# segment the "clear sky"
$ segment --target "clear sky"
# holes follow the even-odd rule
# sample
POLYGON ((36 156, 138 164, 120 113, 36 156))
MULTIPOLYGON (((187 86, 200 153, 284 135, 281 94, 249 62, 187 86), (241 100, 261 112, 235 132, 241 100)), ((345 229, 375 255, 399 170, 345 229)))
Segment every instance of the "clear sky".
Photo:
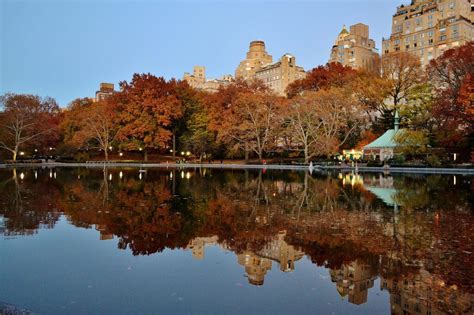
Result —
POLYGON ((54 97, 63 107, 76 97, 94 96, 100 82, 117 82, 131 79, 133 72, 149 72, 158 76, 182 78, 183 72, 191 72, 193 65, 204 65, 210 78, 234 73, 235 68, 245 56, 250 41, 257 39, 265 41, 267 49, 275 61, 287 52, 296 56, 297 63, 307 70, 327 62, 331 47, 343 24, 349 25, 360 22, 370 25, 370 34, 380 50, 382 36, 390 36, 391 17, 399 4, 410 2, 406 0, 338 0, 274 1, 248 0, 234 1, 186 0, 182 1, 64 0, 0 0, 0 95, 6 92, 29 93, 54 97))

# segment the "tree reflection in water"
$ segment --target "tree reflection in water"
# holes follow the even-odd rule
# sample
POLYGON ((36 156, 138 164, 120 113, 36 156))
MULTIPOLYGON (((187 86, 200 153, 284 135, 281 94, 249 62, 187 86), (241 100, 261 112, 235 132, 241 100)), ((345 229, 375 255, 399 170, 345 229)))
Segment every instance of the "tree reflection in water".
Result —
POLYGON ((204 259, 206 245, 216 244, 235 253, 251 284, 263 285, 267 272, 275 262, 283 273, 297 269, 297 263, 305 254, 314 263, 329 269, 329 276, 339 293, 355 304, 365 303, 377 277, 381 277, 381 288, 390 292, 393 313, 414 312, 472 312, 474 288, 473 260, 474 246, 472 240, 474 233, 472 178, 458 176, 455 186, 452 176, 424 175, 394 176, 380 174, 309 174, 301 172, 224 171, 207 169, 190 170, 149 170, 142 174, 135 169, 102 169, 44 170, 38 169, 6 170, 0 172, 2 233, 8 237, 35 233, 38 228, 52 228, 62 213, 74 226, 98 229, 101 239, 118 238, 118 249, 131 250, 134 255, 149 255, 176 248, 191 250, 194 258, 204 259))

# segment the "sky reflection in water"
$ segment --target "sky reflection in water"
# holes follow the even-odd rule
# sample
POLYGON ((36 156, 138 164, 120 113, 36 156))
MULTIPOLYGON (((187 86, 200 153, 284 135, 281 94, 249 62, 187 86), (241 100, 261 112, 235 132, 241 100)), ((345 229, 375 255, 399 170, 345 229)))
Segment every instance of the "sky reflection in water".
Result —
POLYGON ((473 178, 464 176, 356 174, 310 174, 284 171, 225 171, 213 169, 181 170, 149 170, 142 174, 136 169, 8 169, 0 172, 0 307, 6 303, 41 313, 243 313, 402 313, 472 312, 474 285, 473 267, 474 261, 473 178))

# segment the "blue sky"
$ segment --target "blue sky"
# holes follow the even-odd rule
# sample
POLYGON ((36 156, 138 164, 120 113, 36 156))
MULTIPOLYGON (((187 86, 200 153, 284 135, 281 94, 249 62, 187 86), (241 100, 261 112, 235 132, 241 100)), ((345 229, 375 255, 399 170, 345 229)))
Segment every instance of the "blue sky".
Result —
POLYGON ((63 107, 76 97, 93 96, 100 82, 118 82, 124 80, 129 80, 134 72, 149 72, 159 76, 182 78, 183 72, 191 72, 193 65, 206 65, 207 76, 211 78, 233 73, 238 64, 245 56, 250 41, 260 39, 266 42, 267 50, 275 60, 288 52, 296 56, 297 62, 307 70, 327 62, 332 44, 343 24, 350 25, 362 21, 370 26, 370 33, 380 50, 382 36, 390 36, 391 17, 399 4, 409 2, 405 0, 394 0, 258 1, 234 1, 186 0, 182 1, 64 0, 0 0, 0 94, 7 92, 28 93, 54 97, 63 107))

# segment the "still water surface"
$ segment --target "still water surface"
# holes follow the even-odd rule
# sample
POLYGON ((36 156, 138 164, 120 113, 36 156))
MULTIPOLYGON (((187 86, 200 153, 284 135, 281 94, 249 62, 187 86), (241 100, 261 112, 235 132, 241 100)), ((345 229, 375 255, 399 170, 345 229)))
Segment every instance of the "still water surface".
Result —
POLYGON ((473 313, 474 295, 474 178, 466 176, 355 174, 308 174, 303 172, 200 169, 193 170, 157 169, 141 172, 137 169, 12 169, 0 170, 0 307, 8 304, 42 314, 105 313, 233 313, 404 314, 473 313))

